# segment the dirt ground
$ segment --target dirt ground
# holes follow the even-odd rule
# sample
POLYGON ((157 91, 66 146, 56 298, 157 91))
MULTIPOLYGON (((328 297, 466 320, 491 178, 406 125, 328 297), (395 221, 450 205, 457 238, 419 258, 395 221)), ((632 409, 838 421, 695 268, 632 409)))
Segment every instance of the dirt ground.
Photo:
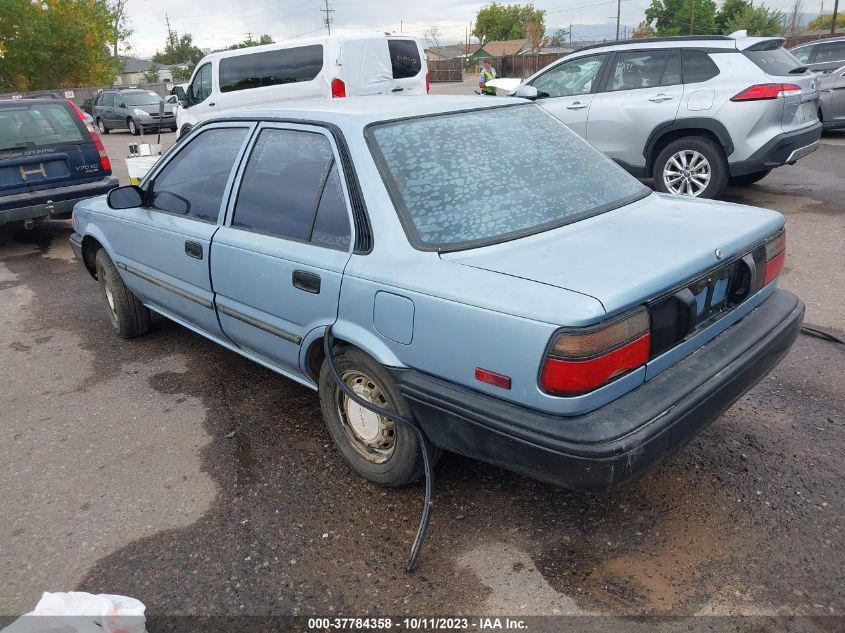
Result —
MULTIPOLYGON (((68 245, 69 223, 44 223, 32 231, 0 226, 0 357, 4 383, 0 398, 0 500, 0 614, 15 615, 32 608, 44 590, 127 594, 143 601, 151 615, 267 615, 404 614, 684 616, 692 615, 825 616, 812 621, 817 630, 839 630, 845 614, 845 486, 845 347, 803 335, 780 366, 678 455, 634 485, 609 495, 585 495, 558 489, 464 458, 447 454, 438 467, 435 512, 418 571, 407 575, 401 568, 415 532, 422 501, 422 483, 403 490, 383 490, 353 475, 336 452, 324 427, 316 394, 160 318, 149 336, 122 341, 111 334, 98 287, 73 258, 68 245)), ((779 209, 787 215, 789 252, 782 283, 807 303, 807 322, 845 337, 845 142, 829 137, 820 150, 795 166, 778 170, 756 186, 729 191, 725 199, 779 209)), ((109 143, 129 142, 127 134, 111 134, 109 143)))

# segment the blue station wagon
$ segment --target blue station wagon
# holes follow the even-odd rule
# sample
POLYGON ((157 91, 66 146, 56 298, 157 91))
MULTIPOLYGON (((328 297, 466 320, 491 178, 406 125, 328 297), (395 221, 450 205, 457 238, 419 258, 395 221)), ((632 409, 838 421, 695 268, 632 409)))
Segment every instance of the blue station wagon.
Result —
POLYGON ((113 329, 125 339, 146 333, 153 311, 319 392, 323 416, 337 448, 356 472, 380 485, 401 486, 418 479, 424 471, 420 439, 411 431, 361 402, 413 418, 438 451, 451 451, 577 490, 605 490, 630 482, 685 444, 758 381, 786 354, 799 332, 805 308, 798 298, 776 286, 785 258, 784 217, 771 210, 653 193, 536 104, 504 98, 440 97, 416 98, 363 97, 286 106, 276 111, 247 111, 202 123, 170 150, 138 187, 123 187, 75 206, 73 249, 102 289, 113 329), (324 334, 332 326, 332 363, 354 398, 338 387, 324 353, 324 334))

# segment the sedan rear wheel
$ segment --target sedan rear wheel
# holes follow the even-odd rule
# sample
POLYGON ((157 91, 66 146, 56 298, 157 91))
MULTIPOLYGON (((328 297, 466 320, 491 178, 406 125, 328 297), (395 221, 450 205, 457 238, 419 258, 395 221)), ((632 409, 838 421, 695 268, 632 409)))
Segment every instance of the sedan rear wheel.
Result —
POLYGON ((719 194, 727 183, 728 171, 724 152, 709 139, 704 137, 685 137, 671 142, 660 152, 654 166, 654 177, 656 189, 661 192, 703 198, 712 198, 719 194))
MULTIPOLYGON (((397 487, 408 485, 422 476, 424 469, 420 443, 412 430, 357 403, 346 395, 335 382, 327 361, 323 361, 319 378, 319 391, 322 413, 329 432, 336 446, 353 470, 368 480, 384 486, 397 487)), ((407 419, 413 416, 401 392, 388 371, 370 356, 355 348, 339 347, 335 351, 335 365, 345 384, 364 400, 380 408, 396 412, 407 419)), ((435 451, 434 462, 438 459, 441 451, 435 451)))

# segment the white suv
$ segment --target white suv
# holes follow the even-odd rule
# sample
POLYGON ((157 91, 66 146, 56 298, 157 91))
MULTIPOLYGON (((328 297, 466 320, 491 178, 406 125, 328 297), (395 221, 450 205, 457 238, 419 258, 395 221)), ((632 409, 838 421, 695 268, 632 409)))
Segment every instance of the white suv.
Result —
POLYGON ((793 163, 816 149, 823 128, 818 119, 819 79, 783 48, 784 39, 728 36, 697 37, 693 36, 625 41, 587 47, 548 66, 528 79, 512 94, 533 99, 636 177, 653 178, 658 191, 709 198, 716 197, 727 184, 750 184, 763 178, 775 167, 793 163))

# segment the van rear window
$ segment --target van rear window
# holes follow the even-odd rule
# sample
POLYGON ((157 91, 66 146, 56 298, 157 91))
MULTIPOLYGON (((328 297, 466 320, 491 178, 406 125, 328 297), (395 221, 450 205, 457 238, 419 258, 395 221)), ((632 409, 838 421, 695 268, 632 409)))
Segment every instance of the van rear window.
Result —
POLYGON ((19 149, 34 147, 54 146, 63 143, 80 143, 87 140, 69 107, 60 102, 45 104, 17 105, 0 108, 0 150, 19 149))
POLYGON ((413 78, 422 70, 422 63, 417 43, 413 40, 389 39, 388 44, 392 67, 393 79, 413 78))
POLYGON ((323 45, 309 45, 300 47, 254 53, 225 58, 220 61, 220 92, 228 92, 282 84, 310 81, 316 78, 323 68, 323 45))

